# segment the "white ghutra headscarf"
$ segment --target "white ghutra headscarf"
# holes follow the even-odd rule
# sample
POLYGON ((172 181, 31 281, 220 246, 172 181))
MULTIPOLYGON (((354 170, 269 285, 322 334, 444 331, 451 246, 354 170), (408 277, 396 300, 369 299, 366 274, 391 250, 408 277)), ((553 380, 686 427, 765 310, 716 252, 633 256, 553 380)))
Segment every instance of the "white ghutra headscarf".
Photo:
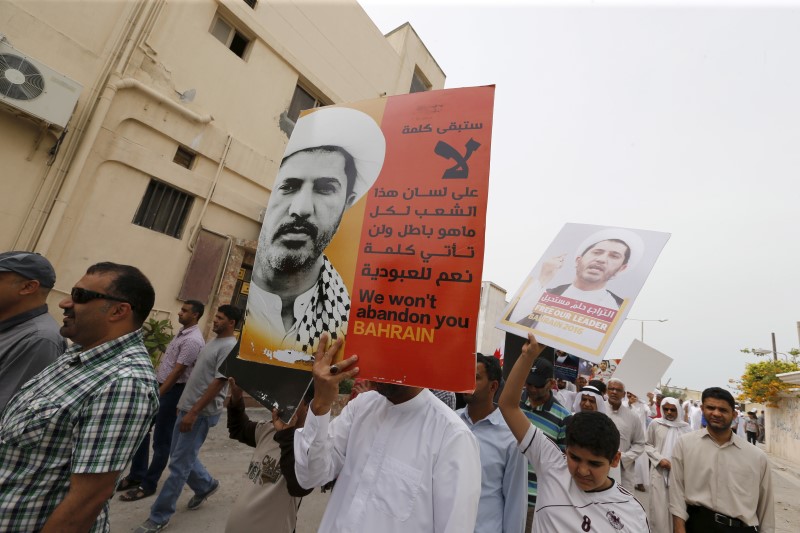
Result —
POLYGON ((681 435, 690 431, 689 424, 681 419, 681 404, 677 399, 670 397, 664 397, 660 405, 662 416, 654 420, 654 422, 669 428, 661 454, 666 458, 671 461, 673 448, 678 439, 681 435), (675 406, 678 411, 678 418, 673 421, 667 420, 664 416, 663 405, 668 404, 675 406))
POLYGON ((585 395, 590 395, 595 397, 597 407, 597 411, 606 414, 605 400, 600 392, 596 387, 589 385, 582 387, 576 394, 572 410, 573 413, 582 412, 580 405, 582 397, 585 395))

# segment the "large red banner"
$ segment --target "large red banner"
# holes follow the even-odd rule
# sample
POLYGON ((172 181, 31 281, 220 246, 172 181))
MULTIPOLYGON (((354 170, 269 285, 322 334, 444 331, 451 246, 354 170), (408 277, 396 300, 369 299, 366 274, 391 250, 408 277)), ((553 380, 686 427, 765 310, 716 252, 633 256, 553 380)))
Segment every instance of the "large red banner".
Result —
POLYGON ((277 407, 290 417, 310 382, 314 355, 323 334, 346 339, 342 355, 359 354, 360 378, 456 391, 474 389, 476 336, 484 247, 494 86, 424 92, 320 108, 305 113, 297 122, 276 175, 259 240, 249 292, 246 320, 239 347, 229 358, 225 371, 264 405, 277 407))
POLYGON ((360 355, 361 378, 457 391, 474 389, 474 360, 484 247, 494 86, 429 92, 388 98, 381 126, 387 142, 386 158, 380 176, 367 197, 353 288, 351 309, 345 352, 360 355))

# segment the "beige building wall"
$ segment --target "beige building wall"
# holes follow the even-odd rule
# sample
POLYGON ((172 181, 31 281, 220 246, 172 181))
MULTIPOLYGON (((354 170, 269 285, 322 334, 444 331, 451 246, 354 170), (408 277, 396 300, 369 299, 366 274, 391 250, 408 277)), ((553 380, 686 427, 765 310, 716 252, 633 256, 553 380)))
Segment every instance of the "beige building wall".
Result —
POLYGON ((481 297, 478 321, 478 328, 477 351, 491 357, 498 348, 501 352, 504 350, 505 332, 494 328, 508 302, 506 300, 506 290, 490 281, 483 281, 481 287, 481 297))
POLYGON ((56 304, 91 263, 106 260, 136 265, 155 283, 157 312, 173 318, 181 303, 177 300, 200 228, 227 237, 228 249, 216 264, 206 265, 205 274, 215 278, 208 302, 212 308, 231 299, 241 264, 252 257, 263 212, 292 124, 285 116, 298 83, 323 105, 408 93, 415 71, 433 90, 444 87, 445 75, 408 23, 384 37, 355 0, 328 2, 257 1, 254 10, 242 0, 154 0, 147 2, 76 2, 9 0, 0 4, 0 33, 20 52, 84 85, 76 110, 55 156, 48 153, 62 132, 55 127, 45 132, 40 124, 0 106, 0 157, 4 161, 0 184, 0 248, 38 250, 54 263, 58 278, 51 300, 51 313, 59 315, 56 304), (195 198, 179 239, 131 223, 152 178, 195 198), (250 41, 241 58, 209 32, 219 16, 250 41), (172 161, 179 146, 194 152, 196 160, 188 170, 172 161))

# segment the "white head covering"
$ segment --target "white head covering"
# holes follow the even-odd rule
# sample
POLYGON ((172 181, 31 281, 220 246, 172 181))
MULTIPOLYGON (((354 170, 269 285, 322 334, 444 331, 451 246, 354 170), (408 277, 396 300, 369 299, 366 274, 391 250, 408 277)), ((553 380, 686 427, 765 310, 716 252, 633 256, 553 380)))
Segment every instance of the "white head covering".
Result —
POLYGON ((585 250, 596 243, 613 239, 621 240, 626 243, 630 250, 630 257, 627 263, 627 269, 633 269, 641 258, 644 250, 644 242, 640 235, 630 230, 623 228, 609 227, 595 233, 586 238, 580 245, 575 256, 581 256, 585 250))
POLYGON ((599 390, 596 387, 587 385, 577 392, 573 404, 572 413, 583 412, 580 406, 581 400, 583 395, 590 395, 595 397, 598 412, 606 413, 605 401, 599 390))
POLYGON ((337 146, 346 150, 353 157, 357 173, 353 189, 356 201, 364 195, 375 182, 383 166, 386 148, 386 142, 380 127, 372 117, 358 110, 341 107, 322 107, 299 118, 293 130, 284 153, 284 158, 302 150, 327 145, 337 146))
POLYGON ((661 402, 661 417, 654 420, 659 423, 666 426, 679 428, 688 426, 688 423, 682 420, 681 411, 681 405, 678 399, 670 397, 664 397, 661 402), (672 422, 664 417, 663 407, 667 404, 672 405, 678 409, 678 417, 672 422))
POLYGON ((669 428, 661 454, 670 461, 672 457, 672 451, 676 442, 681 435, 689 431, 689 424, 681 419, 680 414, 681 407, 680 403, 677 399, 670 397, 664 397, 661 403, 662 411, 662 417, 654 420, 654 422, 669 428), (667 404, 675 406, 679 410, 679 415, 677 419, 673 421, 668 420, 663 416, 663 406, 667 404))

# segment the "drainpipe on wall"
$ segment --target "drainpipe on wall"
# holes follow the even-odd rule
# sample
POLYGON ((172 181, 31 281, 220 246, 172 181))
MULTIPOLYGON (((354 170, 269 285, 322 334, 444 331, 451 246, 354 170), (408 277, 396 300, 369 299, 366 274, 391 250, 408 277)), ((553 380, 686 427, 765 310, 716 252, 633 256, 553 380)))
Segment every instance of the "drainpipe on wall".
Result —
MULTIPOLYGON (((197 222, 192 231, 187 244, 189 251, 193 252, 197 236, 201 228, 203 218, 219 180, 225 164, 232 141, 232 135, 228 135, 224 149, 218 165, 218 167, 211 185, 206 197, 197 222)), ((229 252, 230 250, 230 237, 226 236, 229 241, 229 252)))
POLYGON ((91 88, 85 104, 74 124, 70 121, 71 132, 65 144, 62 157, 58 165, 46 167, 43 173, 39 190, 32 200, 30 206, 17 234, 13 247, 15 249, 32 249, 40 236, 56 195, 60 190, 65 176, 73 160, 78 147, 84 137, 84 130, 94 114, 97 107, 101 88, 107 83, 114 66, 119 60, 126 44, 139 26, 143 10, 147 6, 143 3, 131 3, 122 22, 114 30, 113 34, 118 35, 117 40, 109 47, 107 55, 91 88), (56 175, 45 192, 43 188, 52 172, 56 175), (43 207, 37 210, 33 208, 42 200, 43 207), (30 234, 22 243, 22 237, 26 232, 30 234))
POLYGON ((94 86, 93 91, 100 86, 105 87, 96 100, 92 98, 88 103, 89 111, 81 118, 74 134, 74 142, 68 148, 67 153, 58 168, 52 194, 57 194, 51 205, 42 229, 38 236, 32 239, 35 251, 47 256, 57 230, 62 222, 66 208, 73 194, 89 153, 94 145, 101 126, 105 119, 116 89, 112 85, 112 80, 120 78, 120 73, 126 68, 138 38, 144 30, 149 14, 161 9, 163 2, 153 3, 142 1, 132 5, 123 35, 114 46, 108 59, 101 70, 100 81, 94 86))

